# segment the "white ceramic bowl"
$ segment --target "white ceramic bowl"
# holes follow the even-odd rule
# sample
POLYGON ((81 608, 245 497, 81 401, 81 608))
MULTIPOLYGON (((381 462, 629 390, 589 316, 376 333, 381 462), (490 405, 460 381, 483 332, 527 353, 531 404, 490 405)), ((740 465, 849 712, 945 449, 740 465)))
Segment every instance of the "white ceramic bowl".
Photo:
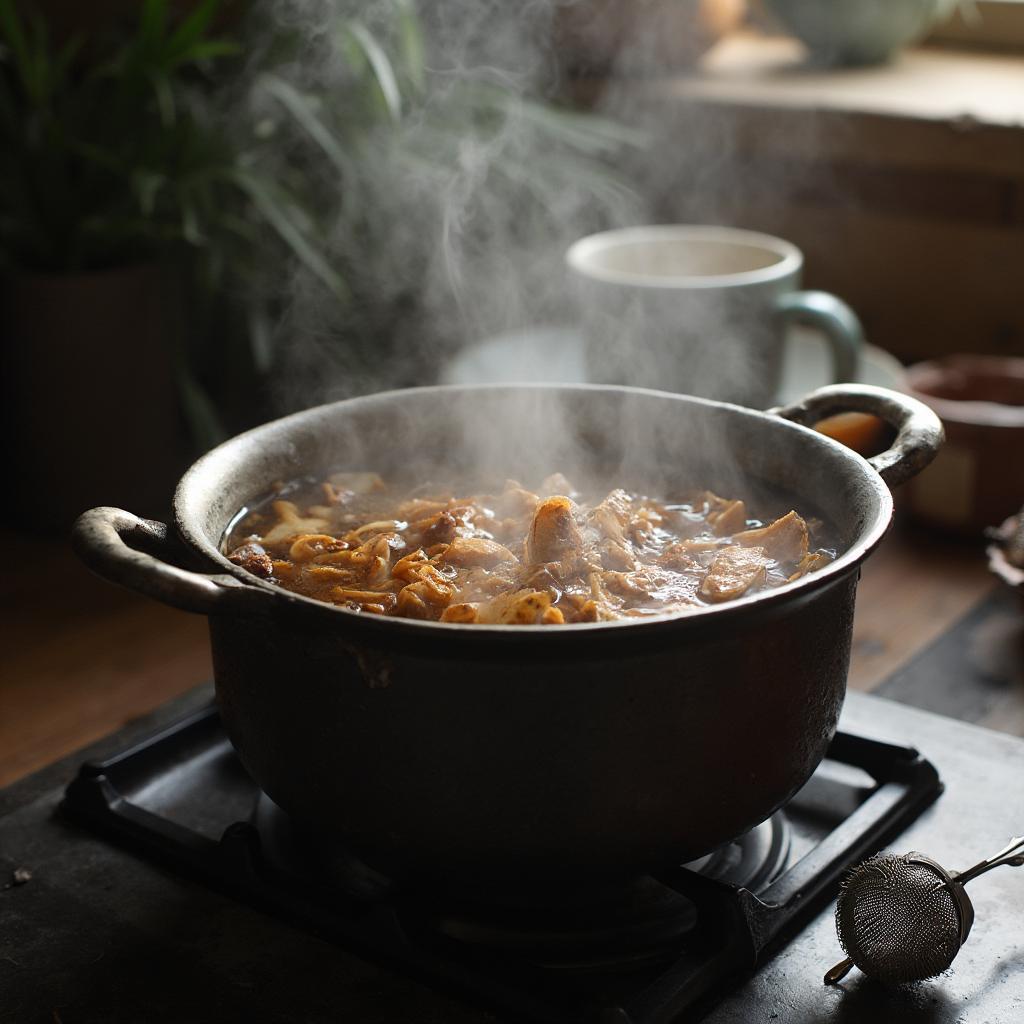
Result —
POLYGON ((902 47, 923 37, 932 26, 952 12, 958 0, 766 0, 766 5, 782 24, 808 47, 813 61, 828 65, 868 65, 884 62, 902 47))

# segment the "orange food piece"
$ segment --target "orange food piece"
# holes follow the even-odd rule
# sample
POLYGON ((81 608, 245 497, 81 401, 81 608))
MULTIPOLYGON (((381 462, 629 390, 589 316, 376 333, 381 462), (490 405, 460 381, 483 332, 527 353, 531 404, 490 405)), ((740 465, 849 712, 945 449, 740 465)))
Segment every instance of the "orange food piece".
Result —
POLYGON ((869 456, 877 453, 885 443, 886 433, 885 423, 876 416, 857 412, 846 412, 829 417, 815 424, 814 429, 819 432, 836 440, 862 455, 869 456))

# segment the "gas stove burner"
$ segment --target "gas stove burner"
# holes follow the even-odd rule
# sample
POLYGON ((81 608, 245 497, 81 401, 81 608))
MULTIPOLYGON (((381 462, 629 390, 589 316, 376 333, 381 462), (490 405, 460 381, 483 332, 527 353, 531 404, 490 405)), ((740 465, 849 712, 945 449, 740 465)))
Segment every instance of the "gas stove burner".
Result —
MULTIPOLYGON (((451 939, 506 955, 518 955, 537 966, 567 970, 630 969, 671 959, 697 931, 701 922, 696 904, 676 886, 647 875, 585 900, 544 909, 533 906, 520 911, 476 905, 446 908, 431 922, 437 933, 451 939)), ((785 868, 791 845, 790 828, 783 814, 778 813, 732 843, 682 868, 713 882, 756 892, 778 877, 785 868)))
POLYGON ((534 966, 565 971, 627 970, 672 959, 698 926, 697 907, 684 895, 650 877, 641 877, 588 904, 565 905, 543 909, 531 908, 520 910, 475 904, 435 907, 420 904, 418 916, 429 930, 480 955, 524 962, 534 966))
MULTIPOLYGON (((278 865, 289 870, 305 873, 314 870, 340 890, 355 898, 379 896, 392 889, 393 883, 385 876, 364 863, 338 843, 305 836, 293 826, 289 816, 265 794, 260 791, 250 820, 260 835, 265 854, 278 865)), ((773 881, 784 870, 791 848, 791 831, 784 814, 778 812, 771 817, 732 842, 701 858, 681 865, 687 870, 737 888, 745 888, 755 893, 773 881)), ((580 900, 559 899, 560 903, 584 904, 588 910, 594 907, 608 908, 613 903, 640 898, 632 891, 615 890, 611 895, 604 893, 580 900)), ((536 910, 538 902, 543 906, 544 900, 530 902, 530 910, 536 910)))
POLYGON ((763 889, 782 873, 788 861, 792 845, 791 829, 783 812, 777 812, 771 817, 732 842, 708 855, 683 865, 688 870, 717 881, 756 893, 763 889))
MULTIPOLYGON (((662 961, 675 955, 699 922, 693 902, 674 888, 648 875, 606 889, 558 890, 550 894, 527 890, 518 906, 515 893, 501 892, 501 899, 445 897, 403 890, 335 842, 305 836, 270 798, 260 792, 250 821, 259 834, 262 854, 279 870, 324 881, 349 898, 372 901, 391 894, 402 908, 405 925, 443 939, 521 959, 537 966, 576 970, 622 968, 662 961)), ((686 870, 733 887, 758 891, 776 878, 785 867, 791 846, 790 828, 783 814, 777 813, 738 839, 705 857, 681 866, 686 870)))

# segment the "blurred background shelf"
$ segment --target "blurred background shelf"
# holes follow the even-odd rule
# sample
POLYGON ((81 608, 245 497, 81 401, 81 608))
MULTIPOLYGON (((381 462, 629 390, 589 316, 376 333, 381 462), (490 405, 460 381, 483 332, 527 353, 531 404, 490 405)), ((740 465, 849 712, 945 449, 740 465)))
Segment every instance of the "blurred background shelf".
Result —
POLYGON ((1024 304, 1020 300, 1020 282, 1024 276, 1024 60, 1017 56, 924 47, 903 51, 892 63, 878 67, 822 71, 806 65, 800 44, 788 39, 739 34, 721 40, 692 72, 626 84, 583 79, 575 87, 578 102, 623 111, 645 110, 660 129, 653 143, 658 171, 650 183, 660 220, 740 225, 791 239, 807 254, 806 285, 835 292, 851 304, 865 323, 868 340, 908 362, 954 351, 1024 355, 1024 304))
POLYGON ((819 68, 806 64, 804 47, 794 39, 736 32, 721 40, 709 51, 694 74, 682 76, 668 87, 671 93, 713 101, 799 109, 895 116, 910 119, 960 122, 1015 128, 1024 127, 1024 63, 1021 56, 924 46, 904 50, 890 63, 863 68, 819 68))

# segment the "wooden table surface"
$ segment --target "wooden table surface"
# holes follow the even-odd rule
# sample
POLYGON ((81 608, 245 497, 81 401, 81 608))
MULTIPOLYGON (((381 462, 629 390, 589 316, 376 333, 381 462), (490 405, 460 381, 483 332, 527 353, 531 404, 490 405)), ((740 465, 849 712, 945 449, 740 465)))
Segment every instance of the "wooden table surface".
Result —
MULTIPOLYGON (((4 554, 5 583, 0 601, 6 639, 0 670, 0 787, 111 732, 211 676, 205 618, 175 610, 99 581, 78 563, 65 544, 0 531, 4 554)), ((999 586, 988 573, 982 545, 950 542, 906 529, 896 529, 866 564, 858 598, 850 687, 872 692, 992 596, 999 586)), ((1021 633, 1014 613, 1010 627, 982 634, 978 642, 992 646, 990 663, 1013 678, 999 690, 999 700, 975 703, 981 710, 970 718, 1024 736, 1024 687, 1021 683, 1021 633)), ((970 692, 959 694, 956 707, 972 707, 970 692)), ((980 685, 965 677, 963 687, 980 685)))

